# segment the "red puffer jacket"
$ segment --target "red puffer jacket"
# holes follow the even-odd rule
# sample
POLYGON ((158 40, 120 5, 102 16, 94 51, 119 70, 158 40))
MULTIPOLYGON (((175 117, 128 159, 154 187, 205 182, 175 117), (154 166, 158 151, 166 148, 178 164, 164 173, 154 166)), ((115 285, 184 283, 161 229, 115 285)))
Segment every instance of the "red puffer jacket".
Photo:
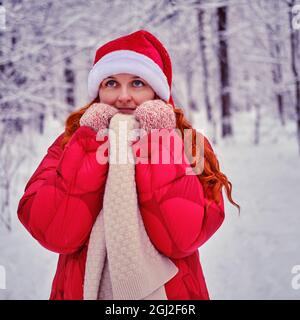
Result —
MULTIPOLYGON (((46 248, 60 254, 51 292, 50 299, 83 299, 83 285, 86 259, 89 237, 92 227, 98 214, 102 209, 105 186, 108 170, 108 164, 99 164, 96 159, 97 148, 107 141, 96 141, 96 132, 88 126, 82 126, 76 130, 69 142, 62 151, 60 144, 64 134, 61 134, 49 148, 46 155, 28 182, 18 207, 18 216, 21 222, 36 240, 46 248)), ((195 300, 209 299, 208 293, 199 258, 198 248, 211 237, 224 221, 224 206, 222 194, 220 206, 213 201, 207 210, 205 206, 207 202, 204 196, 202 186, 197 177, 185 174, 186 164, 148 164, 136 163, 136 180, 139 204, 146 231, 157 250, 169 257, 179 269, 178 273, 164 285, 169 300, 195 300)))

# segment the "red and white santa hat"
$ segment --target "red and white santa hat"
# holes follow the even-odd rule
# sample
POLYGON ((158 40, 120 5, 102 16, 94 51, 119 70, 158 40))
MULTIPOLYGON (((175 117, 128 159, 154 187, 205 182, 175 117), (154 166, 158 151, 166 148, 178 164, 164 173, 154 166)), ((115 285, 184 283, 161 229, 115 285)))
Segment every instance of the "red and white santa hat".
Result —
POLYGON ((96 52, 93 66, 88 76, 88 93, 91 100, 95 99, 98 95, 100 83, 106 78, 112 75, 120 73, 128 73, 136 75, 144 79, 152 88, 161 99, 173 105, 173 100, 171 95, 172 73, 172 68, 170 56, 163 45, 154 35, 144 30, 140 30, 130 34, 111 41, 98 48, 96 52))

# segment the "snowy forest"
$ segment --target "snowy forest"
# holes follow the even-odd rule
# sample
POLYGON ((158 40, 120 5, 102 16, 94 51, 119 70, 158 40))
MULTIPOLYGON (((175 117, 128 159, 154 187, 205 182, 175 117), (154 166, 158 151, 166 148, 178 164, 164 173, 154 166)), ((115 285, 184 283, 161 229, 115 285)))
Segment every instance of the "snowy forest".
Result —
POLYGON ((160 39, 170 54, 173 66, 172 93, 176 106, 182 108, 186 117, 196 129, 209 138, 219 161, 221 169, 232 183, 234 200, 241 206, 241 213, 226 200, 225 222, 214 236, 199 249, 204 272, 211 299, 300 299, 300 279, 295 280, 300 271, 300 245, 299 241, 300 215, 300 0, 153 0, 128 1, 116 0, 63 0, 8 0, 0 2, 0 242, 0 299, 48 299, 58 256, 42 247, 29 234, 17 218, 17 207, 27 182, 56 137, 64 131, 66 116, 88 103, 87 90, 87 75, 92 66, 96 48, 108 41, 140 29, 148 30, 160 39))

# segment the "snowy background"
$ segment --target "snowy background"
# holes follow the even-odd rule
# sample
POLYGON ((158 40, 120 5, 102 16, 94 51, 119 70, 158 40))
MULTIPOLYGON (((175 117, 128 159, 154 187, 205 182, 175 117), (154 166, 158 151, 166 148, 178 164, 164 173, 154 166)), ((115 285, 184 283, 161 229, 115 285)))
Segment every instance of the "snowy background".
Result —
POLYGON ((297 1, 288 0, 260 1, 229 0, 225 1, 91 1, 56 1, 52 0, 36 1, 11 0, 1 2, 0 13, 0 162, 0 299, 48 299, 56 266, 58 255, 43 248, 32 238, 18 220, 16 211, 26 183, 53 141, 64 129, 64 121, 68 114, 87 103, 86 81, 96 48, 107 41, 142 28, 151 31, 165 44, 172 58, 174 74, 173 95, 178 106, 184 109, 186 116, 196 128, 204 133, 212 143, 222 169, 233 185, 233 197, 241 206, 240 217, 236 208, 226 201, 226 219, 218 231, 199 251, 211 299, 300 299, 300 284, 293 287, 293 267, 300 264, 300 170, 299 131, 297 107, 300 103, 296 93, 300 85, 300 45, 297 21, 297 1), (222 63, 226 65, 227 81, 220 77, 222 63), (227 18, 221 33, 219 26, 225 11, 227 18))

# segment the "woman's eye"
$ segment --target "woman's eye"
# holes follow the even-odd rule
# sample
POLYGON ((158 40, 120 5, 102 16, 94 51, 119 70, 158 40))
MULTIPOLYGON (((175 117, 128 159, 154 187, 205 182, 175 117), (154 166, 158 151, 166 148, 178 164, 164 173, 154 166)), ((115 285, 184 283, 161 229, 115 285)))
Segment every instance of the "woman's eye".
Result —
POLYGON ((134 80, 133 83, 138 83, 141 85, 135 85, 138 87, 144 86, 144 83, 142 81, 138 80, 134 80))
POLYGON ((115 82, 114 80, 110 80, 108 81, 107 81, 105 85, 109 87, 113 86, 108 84, 112 83, 116 83, 115 82))

